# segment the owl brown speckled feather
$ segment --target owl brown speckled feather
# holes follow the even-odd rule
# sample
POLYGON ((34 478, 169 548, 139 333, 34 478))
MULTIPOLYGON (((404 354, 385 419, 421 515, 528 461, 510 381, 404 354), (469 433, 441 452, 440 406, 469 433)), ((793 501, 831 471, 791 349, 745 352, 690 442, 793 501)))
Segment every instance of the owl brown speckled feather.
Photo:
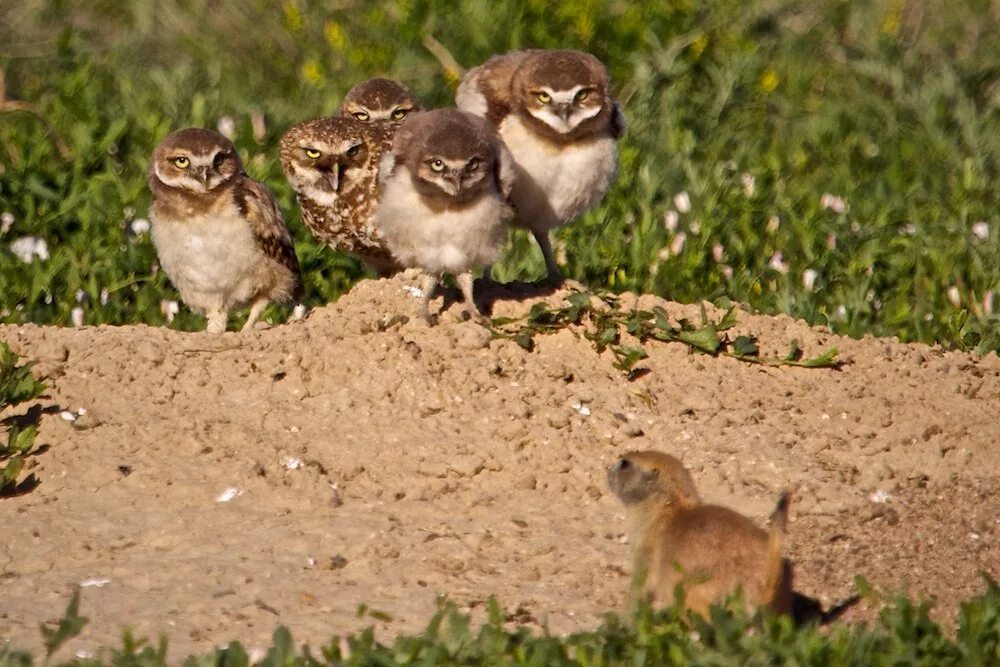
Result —
POLYGON ((283 136, 280 146, 281 163, 287 179, 297 194, 304 222, 317 239, 333 248, 354 254, 382 276, 400 270, 387 248, 384 239, 371 222, 379 203, 378 170, 380 157, 391 147, 395 126, 385 122, 363 122, 352 117, 331 117, 310 120, 294 126, 283 136))
POLYGON ((455 96, 458 108, 486 118, 495 125, 517 164, 517 176, 511 198, 517 213, 514 223, 533 232, 544 257, 550 282, 561 278, 553 254, 548 233, 595 206, 605 195, 616 172, 617 152, 616 142, 624 130, 624 119, 617 104, 610 96, 608 70, 595 56, 584 52, 565 50, 529 50, 494 56, 482 65, 467 71, 455 96))
POLYGON ((208 316, 208 332, 219 333, 225 330, 229 310, 249 304, 252 308, 243 331, 250 330, 269 301, 290 302, 302 288, 293 244, 273 195, 265 186, 246 176, 236 149, 228 139, 213 131, 197 128, 189 128, 169 134, 156 148, 149 168, 148 179, 153 198, 151 213, 152 236, 162 267, 189 307, 208 316))

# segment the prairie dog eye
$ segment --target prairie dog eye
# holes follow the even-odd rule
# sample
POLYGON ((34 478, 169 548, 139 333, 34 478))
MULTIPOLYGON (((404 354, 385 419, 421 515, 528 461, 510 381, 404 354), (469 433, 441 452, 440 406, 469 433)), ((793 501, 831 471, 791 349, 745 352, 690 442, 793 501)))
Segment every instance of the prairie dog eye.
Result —
POLYGON ((474 171, 478 168, 480 164, 480 160, 477 158, 472 158, 467 162, 466 167, 468 171, 474 171))
POLYGON ((444 170, 444 164, 442 160, 438 159, 433 159, 435 160, 430 161, 430 166, 432 170, 436 172, 440 172, 444 170))
POLYGON ((353 114, 355 118, 361 121, 368 121, 370 117, 369 113, 365 111, 358 111, 353 114))
POLYGON ((177 168, 182 169, 186 169, 190 166, 190 162, 189 158, 181 156, 181 157, 172 158, 171 161, 177 168))
POLYGON ((401 108, 397 108, 392 112, 391 117, 394 120, 400 120, 404 119, 407 114, 409 110, 401 108))
POLYGON ((580 103, 588 99, 590 95, 590 91, 585 89, 579 91, 575 96, 575 102, 580 103))
POLYGON ((323 154, 319 150, 312 148, 305 148, 305 154, 311 159, 317 159, 323 154))
POLYGON ((355 157, 360 153, 362 146, 360 143, 351 147, 345 152, 348 157, 355 157))
POLYGON ((548 93, 544 92, 537 92, 537 98, 540 103, 547 105, 551 103, 552 99, 548 93))

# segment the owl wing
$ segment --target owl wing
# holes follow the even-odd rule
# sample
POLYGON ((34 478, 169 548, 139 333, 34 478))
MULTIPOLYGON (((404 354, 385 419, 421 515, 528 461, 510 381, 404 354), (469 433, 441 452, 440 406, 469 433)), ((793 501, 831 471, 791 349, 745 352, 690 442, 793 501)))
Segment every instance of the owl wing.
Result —
POLYGON ((528 50, 493 56, 483 64, 468 71, 463 78, 456 93, 456 105, 459 109, 487 118, 497 126, 512 110, 512 79, 517 69, 532 52, 528 50))
POLYGON ((619 139, 624 135, 627 125, 625 117, 618 102, 613 101, 612 104, 610 122, 610 130, 613 138, 619 139))
POLYGON ((245 176, 234 191, 235 201, 241 213, 250 226, 257 245, 266 256, 291 272, 296 278, 296 293, 301 289, 301 282, 299 266, 293 243, 274 196, 266 186, 245 176))

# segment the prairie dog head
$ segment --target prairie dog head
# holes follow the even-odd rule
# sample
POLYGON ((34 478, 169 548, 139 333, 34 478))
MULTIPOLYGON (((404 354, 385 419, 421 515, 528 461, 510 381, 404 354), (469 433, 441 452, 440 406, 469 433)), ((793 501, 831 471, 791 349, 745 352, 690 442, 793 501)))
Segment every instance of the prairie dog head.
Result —
POLYGON ((613 493, 629 508, 660 506, 693 507, 701 502, 690 474, 678 459, 665 453, 647 450, 629 452, 618 459, 608 470, 608 484, 613 493))

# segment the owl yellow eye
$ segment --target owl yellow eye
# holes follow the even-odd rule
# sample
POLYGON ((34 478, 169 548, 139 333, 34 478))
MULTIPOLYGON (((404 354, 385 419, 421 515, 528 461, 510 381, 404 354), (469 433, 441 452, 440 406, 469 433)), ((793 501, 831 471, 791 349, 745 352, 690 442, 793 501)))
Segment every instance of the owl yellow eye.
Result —
POLYGON ((404 119, 407 114, 409 110, 400 108, 393 111, 391 115, 391 118, 398 121, 404 119))
POLYGON ((369 113, 364 111, 358 111, 353 114, 355 118, 361 121, 368 121, 370 117, 369 113))
POLYGON ((190 165, 190 160, 186 157, 177 157, 172 159, 173 164, 180 169, 187 169, 190 165))
POLYGON ((588 99, 590 92, 589 90, 580 90, 575 97, 575 101, 578 103, 582 102, 588 99))
POLYGON ((551 103, 552 99, 548 93, 544 92, 537 93, 537 98, 540 103, 547 105, 551 103))
POLYGON ((432 170, 436 172, 440 172, 444 170, 444 164, 442 160, 438 159, 435 159, 430 162, 430 166, 432 170))
POLYGON ((353 146, 346 151, 346 155, 349 157, 356 157, 360 152, 362 147, 361 143, 353 146))
POLYGON ((305 154, 311 159, 318 159, 323 154, 319 150, 311 148, 305 148, 305 154))

